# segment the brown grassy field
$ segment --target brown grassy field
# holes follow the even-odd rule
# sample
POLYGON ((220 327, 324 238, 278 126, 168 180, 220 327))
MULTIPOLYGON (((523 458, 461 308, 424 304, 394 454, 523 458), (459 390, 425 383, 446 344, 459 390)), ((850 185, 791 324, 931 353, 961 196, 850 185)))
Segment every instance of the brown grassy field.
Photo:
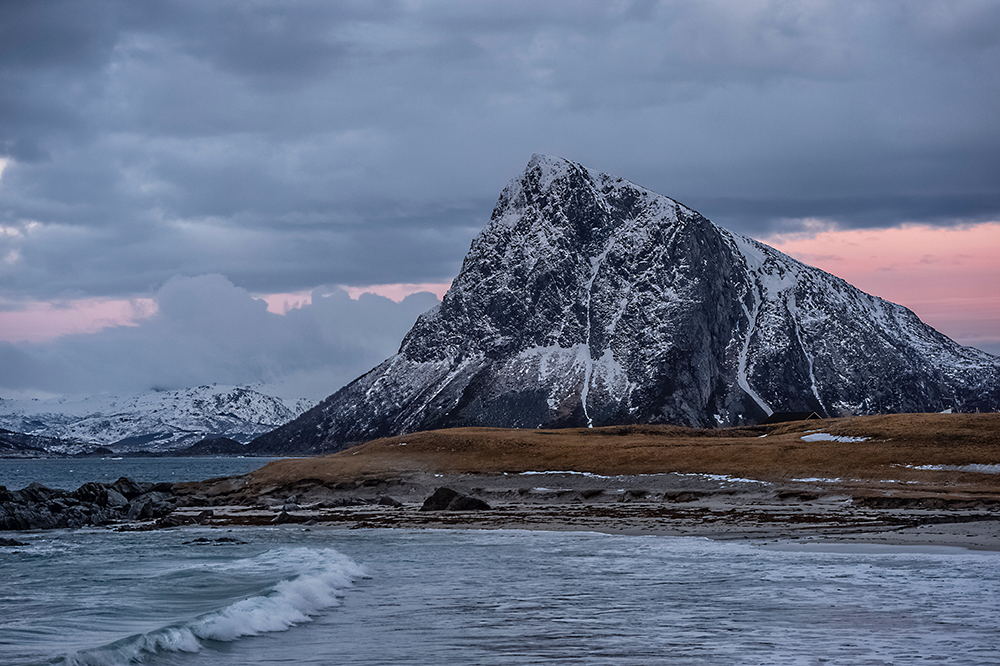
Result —
POLYGON ((914 466, 939 465, 1000 464, 1000 413, 982 414, 906 414, 856 417, 718 430, 700 430, 671 426, 619 426, 589 429, 533 430, 466 428, 423 432, 375 440, 336 454, 314 458, 276 461, 251 474, 251 485, 284 485, 309 478, 324 483, 358 482, 367 479, 400 477, 410 473, 491 474, 562 470, 609 475, 656 474, 666 472, 721 474, 781 483, 810 478, 839 479, 839 485, 861 491, 879 481, 897 480, 894 492, 1000 495, 1000 475, 961 471, 917 470, 914 466), (803 441, 802 437, 811 431, 865 439, 859 442, 803 441))

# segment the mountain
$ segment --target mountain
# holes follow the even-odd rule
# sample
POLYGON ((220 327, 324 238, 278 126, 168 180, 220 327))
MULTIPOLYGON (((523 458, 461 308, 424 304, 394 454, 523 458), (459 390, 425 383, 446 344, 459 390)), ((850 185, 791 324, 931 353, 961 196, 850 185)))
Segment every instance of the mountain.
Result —
POLYGON ((49 438, 27 435, 0 428, 0 458, 40 457, 46 455, 50 446, 60 447, 71 443, 49 438))
POLYGON ((719 227, 690 208, 624 180, 562 159, 537 155, 501 195, 489 223, 473 243, 460 272, 439 306, 420 317, 403 341, 398 353, 288 424, 253 441, 252 449, 274 452, 334 451, 354 442, 406 432, 458 426, 537 427, 595 426, 628 423, 668 423, 705 427, 758 423, 774 411, 815 411, 822 415, 997 409, 1000 404, 1000 358, 957 344, 924 323, 910 310, 862 292, 837 277, 801 263, 768 246, 719 227))
POLYGON ((191 445, 207 437, 228 437, 244 443, 300 415, 310 404, 303 401, 289 405, 279 398, 265 395, 248 387, 215 385, 167 391, 150 391, 132 396, 93 396, 77 400, 64 397, 47 400, 18 400, 0 399, 0 427, 35 437, 64 441, 44 446, 50 452, 74 454, 99 446, 106 446, 117 452, 174 450, 191 445))

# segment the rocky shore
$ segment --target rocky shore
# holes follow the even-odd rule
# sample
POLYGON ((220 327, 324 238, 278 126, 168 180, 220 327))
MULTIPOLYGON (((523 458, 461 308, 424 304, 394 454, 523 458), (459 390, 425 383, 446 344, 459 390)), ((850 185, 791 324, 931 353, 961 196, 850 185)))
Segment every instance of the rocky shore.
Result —
POLYGON ((246 475, 175 484, 142 484, 123 478, 111 484, 88 483, 71 492, 31 485, 15 492, 0 487, 0 531, 105 525, 122 530, 171 528, 194 523, 216 527, 281 525, 310 527, 419 529, 436 528, 572 530, 804 542, 826 541, 1000 549, 1000 420, 997 415, 901 415, 791 424, 759 429, 699 431, 660 427, 543 431, 458 429, 377 440, 331 456, 276 461, 246 475))
POLYGON ((623 475, 615 476, 550 472, 512 475, 443 475, 422 473, 356 483, 329 484, 306 480, 278 488, 254 488, 249 477, 225 478, 197 484, 139 484, 123 478, 112 484, 86 484, 72 493, 32 485, 20 491, 0 491, 0 530, 22 530, 105 525, 123 531, 162 529, 194 524, 216 527, 285 525, 316 529, 323 526, 348 529, 514 529, 592 531, 626 534, 651 534, 802 543, 830 542, 922 546, 948 546, 1000 550, 1000 499, 891 498, 857 494, 818 483, 777 484, 694 474, 623 475))
POLYGON ((139 483, 123 477, 110 484, 87 482, 74 491, 49 488, 38 483, 33 483, 22 489, 12 491, 0 485, 0 531, 66 528, 107 525, 130 521, 147 521, 166 518, 178 507, 178 499, 169 483, 139 483))

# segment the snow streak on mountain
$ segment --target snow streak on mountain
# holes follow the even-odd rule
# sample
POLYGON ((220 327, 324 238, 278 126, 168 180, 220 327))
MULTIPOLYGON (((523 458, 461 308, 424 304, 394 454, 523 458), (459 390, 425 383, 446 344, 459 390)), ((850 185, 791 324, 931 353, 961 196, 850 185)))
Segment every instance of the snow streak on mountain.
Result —
POLYGON ((559 158, 537 155, 501 195, 489 224, 475 241, 442 304, 420 317, 403 341, 398 353, 292 422, 254 441, 251 447, 268 452, 332 451, 362 440, 425 429, 462 426, 535 427, 596 426, 629 423, 668 423, 707 427, 757 423, 774 411, 816 411, 823 415, 956 410, 996 410, 1000 405, 1000 358, 957 344, 920 321, 911 310, 864 293, 835 276, 801 263, 765 245, 718 227, 688 207, 624 180, 559 158))

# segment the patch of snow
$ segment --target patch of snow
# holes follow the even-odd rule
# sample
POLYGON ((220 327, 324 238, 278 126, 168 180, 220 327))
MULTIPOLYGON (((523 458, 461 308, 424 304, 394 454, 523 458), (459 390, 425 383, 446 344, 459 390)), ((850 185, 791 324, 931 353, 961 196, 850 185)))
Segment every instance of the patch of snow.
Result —
POLYGON ((816 432, 818 433, 801 436, 801 440, 808 442, 828 441, 846 443, 853 443, 866 441, 871 438, 865 437, 837 436, 828 433, 816 432))
POLYGON ((769 416, 774 412, 769 406, 756 392, 749 384, 747 370, 749 349, 755 328, 760 306, 760 297, 754 288, 752 292, 753 300, 753 310, 751 311, 741 299, 740 303, 749 323, 739 352, 737 372, 737 381, 739 385, 765 412, 769 416))
POLYGON ((527 471, 519 474, 524 476, 537 475, 554 475, 558 474, 567 475, 577 475, 591 478, 610 479, 617 477, 600 475, 588 472, 568 471, 527 471))
POLYGON ((770 482, 763 481, 755 479, 744 478, 727 475, 700 473, 679 473, 678 471, 677 476, 695 477, 710 480, 734 483, 752 483, 766 485, 771 485, 770 482))
POLYGON ((1000 464, 968 464, 964 465, 919 465, 921 466, 908 465, 902 466, 911 469, 929 471, 947 471, 970 472, 989 474, 1000 474, 1000 464))

